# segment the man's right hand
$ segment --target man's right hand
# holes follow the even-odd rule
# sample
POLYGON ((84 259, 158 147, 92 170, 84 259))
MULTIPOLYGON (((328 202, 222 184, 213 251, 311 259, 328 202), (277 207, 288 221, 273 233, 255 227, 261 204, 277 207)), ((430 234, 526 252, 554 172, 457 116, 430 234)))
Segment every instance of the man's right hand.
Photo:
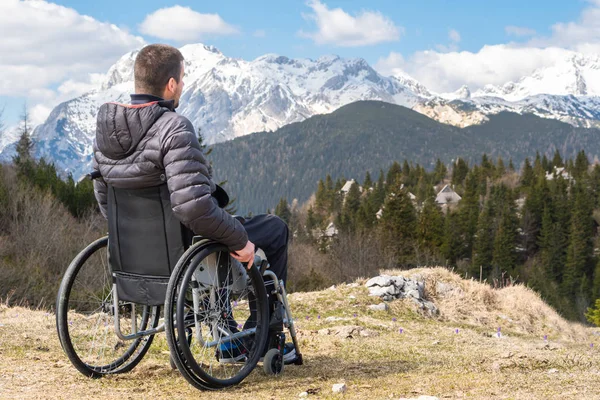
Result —
POLYGON ((255 250, 255 245, 249 240, 244 248, 240 250, 234 251, 230 253, 232 257, 241 262, 248 262, 247 268, 250 269, 253 264, 254 260, 255 250))

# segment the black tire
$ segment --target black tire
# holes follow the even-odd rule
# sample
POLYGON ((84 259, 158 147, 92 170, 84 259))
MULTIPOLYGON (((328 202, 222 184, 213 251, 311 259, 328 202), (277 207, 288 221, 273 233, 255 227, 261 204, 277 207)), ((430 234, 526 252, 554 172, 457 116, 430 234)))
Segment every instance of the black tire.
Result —
POLYGON ((280 374, 283 372, 285 363, 283 362, 280 351, 276 348, 272 348, 265 354, 263 362, 263 369, 266 374, 271 376, 280 374))
MULTIPOLYGON (((112 289, 112 277, 108 261, 107 251, 108 237, 103 237, 93 242, 75 257, 65 272, 58 292, 56 306, 56 321, 58 334, 61 345, 67 356, 76 369, 86 376, 96 378, 109 374, 123 373, 131 370, 141 361, 152 343, 153 334, 125 342, 119 339, 114 331, 114 319, 112 289), (92 354, 95 349, 97 354, 92 354)), ((141 306, 137 305, 136 314, 140 313, 138 330, 142 331, 158 325, 159 317, 159 307, 141 306)), ((122 303, 119 308, 122 317, 131 320, 131 305, 122 303)))
MULTIPOLYGON (((195 244, 181 257, 170 278, 165 305, 165 327, 167 339, 173 361, 186 380, 197 388, 215 390, 239 384, 256 366, 266 343, 268 332, 268 303, 266 290, 261 274, 255 266, 246 271, 247 275, 241 292, 234 293, 231 286, 217 282, 222 280, 215 275, 215 284, 192 284, 192 276, 197 277, 195 270, 203 271, 210 259, 215 259, 215 265, 230 261, 227 247, 213 242, 195 244), (239 360, 227 364, 223 362, 227 356, 221 354, 223 346, 228 340, 241 350, 239 360), (202 309, 194 315, 193 304, 192 285, 199 290, 195 294, 204 293, 201 301, 202 309), (243 331, 250 328, 257 330, 246 339, 223 339, 234 332, 243 331), (189 328, 193 330, 191 342, 177 339, 186 336, 189 328), (212 298, 209 303, 208 293, 218 293, 218 299, 212 298), (245 324, 237 324, 247 317, 245 324)), ((225 282, 233 275, 233 268, 227 267, 225 282)))

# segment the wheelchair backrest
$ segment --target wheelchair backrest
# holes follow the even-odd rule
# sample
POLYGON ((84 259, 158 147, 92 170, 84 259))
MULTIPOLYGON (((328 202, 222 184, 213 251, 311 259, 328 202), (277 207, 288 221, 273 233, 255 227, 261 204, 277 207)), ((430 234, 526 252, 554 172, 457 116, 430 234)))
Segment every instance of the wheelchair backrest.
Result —
POLYGON ((108 185, 108 209, 109 253, 111 267, 117 281, 119 296, 122 300, 145 304, 164 302, 164 290, 169 277, 178 260, 190 244, 193 234, 173 215, 167 184, 159 186, 139 189, 121 189, 108 185))

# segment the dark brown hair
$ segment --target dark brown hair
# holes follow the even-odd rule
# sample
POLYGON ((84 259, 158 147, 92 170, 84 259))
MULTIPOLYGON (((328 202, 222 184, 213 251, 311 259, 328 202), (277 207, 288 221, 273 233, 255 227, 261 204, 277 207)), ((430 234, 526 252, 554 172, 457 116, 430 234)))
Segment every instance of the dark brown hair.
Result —
POLYGON ((182 63, 184 59, 180 51, 174 47, 162 44, 151 44, 141 49, 136 58, 134 66, 135 91, 158 96, 162 96, 165 87, 171 78, 174 78, 177 83, 179 83, 182 69, 182 63))

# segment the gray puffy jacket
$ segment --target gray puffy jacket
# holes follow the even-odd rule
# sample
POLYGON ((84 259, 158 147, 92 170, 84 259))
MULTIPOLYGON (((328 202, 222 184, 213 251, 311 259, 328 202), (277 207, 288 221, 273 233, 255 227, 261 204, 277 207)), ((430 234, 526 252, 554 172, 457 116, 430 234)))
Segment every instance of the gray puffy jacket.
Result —
POLYGON ((108 103, 101 106, 98 114, 96 136, 94 147, 93 168, 101 173, 102 178, 94 180, 94 191, 102 213, 106 218, 107 212, 107 184, 117 188, 134 189, 156 186, 167 183, 172 208, 175 215, 181 222, 195 233, 218 241, 226 245, 232 250, 240 250, 246 245, 248 238, 245 230, 241 223, 221 208, 213 194, 218 188, 212 180, 212 172, 209 164, 202 154, 193 126, 189 120, 173 111, 172 102, 164 101, 131 106, 113 103, 108 103))

